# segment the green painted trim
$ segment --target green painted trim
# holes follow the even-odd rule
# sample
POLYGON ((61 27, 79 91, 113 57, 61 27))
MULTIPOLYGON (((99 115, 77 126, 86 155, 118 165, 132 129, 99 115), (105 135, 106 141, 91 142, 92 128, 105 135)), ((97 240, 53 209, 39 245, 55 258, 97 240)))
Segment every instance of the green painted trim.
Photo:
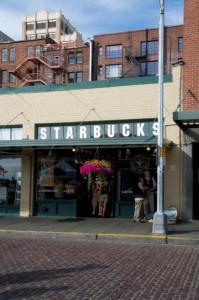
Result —
POLYGON ((182 121, 199 120, 199 110, 197 111, 190 111, 174 112, 173 115, 173 120, 176 121, 182 121))
MULTIPOLYGON (((34 93, 51 92, 69 90, 93 89, 96 88, 117 87, 122 86, 139 85, 152 84, 157 84, 158 82, 158 76, 144 76, 146 77, 127 78, 103 80, 87 82, 82 82, 72 83, 62 84, 40 85, 33 86, 17 87, 0 88, 0 95, 6 95, 15 94, 22 93, 20 94, 27 93, 34 93)), ((165 83, 172 82, 172 75, 170 74, 168 75, 164 75, 164 81, 165 83)))
POLYGON ((40 147, 47 147, 58 146, 63 147, 82 146, 109 146, 136 145, 144 145, 148 144, 152 145, 157 143, 157 137, 154 136, 153 138, 149 137, 144 139, 142 138, 138 139, 137 137, 134 141, 132 138, 116 138, 108 139, 104 138, 99 140, 100 139, 70 140, 33 140, 29 140, 7 141, 0 141, 0 148, 10 147, 9 151, 12 151, 13 146, 13 150, 20 149, 18 148, 40 147))

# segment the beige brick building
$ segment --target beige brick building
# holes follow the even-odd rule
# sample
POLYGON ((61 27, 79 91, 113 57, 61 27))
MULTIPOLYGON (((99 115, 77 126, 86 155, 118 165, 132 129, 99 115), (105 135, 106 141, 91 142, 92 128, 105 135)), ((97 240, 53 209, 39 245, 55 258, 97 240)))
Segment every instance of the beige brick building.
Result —
MULTIPOLYGON (((70 216, 89 216, 91 204, 84 178, 79 172, 79 168, 85 160, 97 158, 109 160, 114 168, 113 178, 111 179, 111 192, 107 216, 116 217, 132 217, 134 205, 131 189, 132 180, 147 167, 156 178, 156 161, 155 152, 157 140, 158 77, 133 78, 120 80, 109 80, 69 85, 69 84, 20 88, 4 89, 0 90, 0 99, 2 104, 1 117, 1 152, 10 159, 14 157, 20 159, 21 185, 20 196, 20 206, 13 204, 13 210, 1 207, 1 214, 19 212, 21 216, 43 215, 70 216), (53 181, 45 185, 41 182, 42 164, 52 156, 56 167, 64 161, 71 166, 76 175, 67 175, 67 170, 63 175, 55 166, 53 181), (19 129, 16 140, 12 134, 10 140, 4 139, 5 129, 12 131, 19 129), (66 187, 71 180, 76 182, 76 193, 68 192, 66 187), (128 180, 129 188, 123 191, 122 182, 124 175, 128 180), (150 151, 145 149, 150 145, 150 151), (81 186, 81 193, 77 190, 81 186), (127 157, 127 148, 130 152, 127 157), (138 166, 136 160, 139 156, 138 166), (76 152, 71 151, 75 148, 76 152)), ((164 123, 165 129, 166 160, 165 171, 165 208, 176 206, 180 219, 182 214, 181 191, 181 172, 180 168, 181 162, 181 152, 179 134, 179 127, 172 121, 172 112, 178 107, 180 84, 180 65, 173 68, 173 75, 165 75, 165 119, 164 123)))

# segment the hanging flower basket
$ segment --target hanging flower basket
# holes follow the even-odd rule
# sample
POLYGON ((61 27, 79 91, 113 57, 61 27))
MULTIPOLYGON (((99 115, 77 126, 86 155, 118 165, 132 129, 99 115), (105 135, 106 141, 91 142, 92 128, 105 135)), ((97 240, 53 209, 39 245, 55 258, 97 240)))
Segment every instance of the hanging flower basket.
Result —
POLYGON ((106 180, 108 175, 109 175, 112 173, 111 164, 109 161, 103 160, 89 160, 91 161, 86 161, 80 168, 80 174, 84 176, 88 183, 88 188, 90 189, 91 184, 95 179, 97 187, 100 188, 103 184, 104 180, 106 180))

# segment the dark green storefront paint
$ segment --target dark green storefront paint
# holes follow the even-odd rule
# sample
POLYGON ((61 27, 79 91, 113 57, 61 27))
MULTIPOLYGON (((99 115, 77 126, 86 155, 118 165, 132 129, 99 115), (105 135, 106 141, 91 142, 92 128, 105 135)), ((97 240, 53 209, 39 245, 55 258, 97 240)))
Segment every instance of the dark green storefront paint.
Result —
POLYGON ((77 217, 81 216, 83 209, 83 201, 74 199, 70 200, 39 200, 35 202, 35 215, 38 216, 48 216, 71 217, 77 217))
POLYGON ((9 216, 19 216, 20 211, 19 207, 7 206, 4 206, 0 207, 0 216, 6 216, 4 215, 9 216))
MULTIPOLYGON (((85 82, 71 83, 62 84, 42 85, 33 86, 19 87, 12 87, 4 88, 0 89, 0 95, 3 94, 7 94, 7 95, 11 94, 26 93, 35 93, 50 92, 63 91, 72 90, 91 89, 98 88, 115 87, 124 86, 137 85, 154 84, 158 84, 158 76, 146 76, 144 77, 128 78, 104 80, 98 81, 85 82)), ((164 83, 172 82, 172 75, 164 75, 164 83)))
POLYGON ((135 205, 135 203, 132 199, 132 203, 131 201, 126 202, 128 201, 119 201, 115 202, 115 217, 120 218, 133 218, 135 205))

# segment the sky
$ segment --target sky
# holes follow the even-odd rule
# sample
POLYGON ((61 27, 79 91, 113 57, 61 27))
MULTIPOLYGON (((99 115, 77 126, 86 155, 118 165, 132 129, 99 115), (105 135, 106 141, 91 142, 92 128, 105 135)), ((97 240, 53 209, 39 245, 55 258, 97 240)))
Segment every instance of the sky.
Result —
MULTIPOLYGON (((21 40, 22 32, 22 16, 27 15, 34 15, 35 12, 42 11, 55 12, 60 9, 67 20, 68 18, 73 25, 82 35, 84 39, 92 39, 94 35, 110 33, 130 31, 153 28, 159 26, 160 6, 160 0, 5 0, 7 1, 0 0, 0 10, 1 14, 0 21, 0 30, 16 41, 21 40)), ((184 0, 165 0, 165 26, 176 25, 183 24, 183 8, 184 0)))

